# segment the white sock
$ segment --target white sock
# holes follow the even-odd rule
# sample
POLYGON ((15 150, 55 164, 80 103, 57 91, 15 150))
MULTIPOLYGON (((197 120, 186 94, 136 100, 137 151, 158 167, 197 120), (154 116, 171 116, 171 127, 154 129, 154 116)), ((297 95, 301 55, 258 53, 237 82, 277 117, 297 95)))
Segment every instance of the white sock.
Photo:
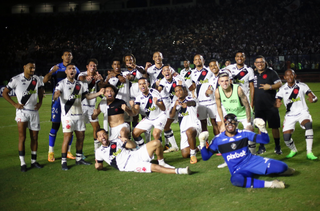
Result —
POLYGON ((312 152, 313 138, 313 129, 309 129, 305 131, 306 145, 307 154, 311 152, 312 152))
POLYGON ((194 149, 190 149, 190 154, 191 156, 196 155, 196 150, 194 149))
POLYGON ((82 154, 78 153, 76 153, 76 161, 80 161, 82 158, 82 154))
POLYGON ((265 181, 265 185, 263 185, 267 188, 270 188, 272 185, 272 181, 265 181))
POLYGON ((174 136, 173 136, 169 138, 168 139, 172 147, 177 148, 178 148, 176 141, 174 136))
POLYGON ((35 163, 36 161, 36 159, 33 159, 36 158, 37 152, 38 151, 31 151, 31 156, 34 157, 34 158, 31 158, 31 164, 35 163))
POLYGON ((25 161, 25 156, 19 156, 20 162, 21 162, 21 166, 25 165, 26 164, 25 161))
POLYGON ((98 140, 94 139, 94 150, 96 151, 100 146, 100 142, 98 140))
POLYGON ((149 131, 147 131, 143 134, 145 134, 145 138, 146 142, 147 143, 151 141, 151 132, 149 131))
POLYGON ((54 147, 50 146, 49 147, 49 153, 54 152, 54 147))
POLYGON ((164 165, 165 164, 164 159, 160 159, 162 160, 158 160, 159 165, 164 165))

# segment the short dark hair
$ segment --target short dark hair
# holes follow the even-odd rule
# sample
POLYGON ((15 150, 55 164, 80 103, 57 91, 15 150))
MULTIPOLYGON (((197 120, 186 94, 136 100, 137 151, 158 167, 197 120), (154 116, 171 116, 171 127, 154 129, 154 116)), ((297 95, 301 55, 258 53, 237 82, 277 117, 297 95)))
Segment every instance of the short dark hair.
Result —
POLYGON ((243 55, 245 56, 246 55, 244 51, 240 50, 238 50, 237 52, 236 50, 235 56, 239 53, 245 54, 243 55))
POLYGON ((219 62, 215 59, 211 59, 209 62, 209 64, 212 62, 219 62))
POLYGON ((115 61, 119 61, 121 65, 121 59, 119 57, 115 57, 112 59, 112 63, 115 61))
POLYGON ((118 91, 118 90, 114 85, 108 84, 104 87, 105 89, 110 87, 111 88, 112 88, 115 93, 115 97, 117 95, 118 91))
POLYGON ((174 88, 181 87, 184 91, 188 91, 187 90, 186 86, 180 85, 176 85, 176 87, 174 88))
POLYGON ((103 128, 99 128, 98 130, 97 128, 96 135, 99 133, 97 132, 104 131, 108 134, 108 131, 107 131, 103 128))
POLYGON ((264 56, 260 55, 256 56, 255 60, 261 58, 265 60, 266 60, 264 56))
POLYGON ((26 65, 30 63, 33 64, 35 64, 35 60, 31 59, 32 58, 27 58, 27 59, 23 61, 23 65, 26 65))
POLYGON ((67 48, 66 48, 64 49, 63 49, 62 54, 63 56, 65 52, 70 52, 72 55, 72 50, 67 48))
POLYGON ((98 60, 94 58, 91 58, 87 60, 87 64, 88 66, 90 62, 92 62, 96 64, 97 66, 98 64, 98 60))
POLYGON ((69 63, 65 66, 67 67, 71 65, 75 66, 75 64, 71 62, 72 63, 69 63))

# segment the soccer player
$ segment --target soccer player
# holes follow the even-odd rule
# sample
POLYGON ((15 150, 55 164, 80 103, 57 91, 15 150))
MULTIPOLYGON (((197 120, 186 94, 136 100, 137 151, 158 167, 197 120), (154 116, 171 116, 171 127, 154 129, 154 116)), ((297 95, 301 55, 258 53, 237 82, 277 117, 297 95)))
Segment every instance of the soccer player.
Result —
POLYGON ((238 121, 236 115, 232 114, 227 114, 224 118, 224 122, 226 130, 214 138, 209 148, 205 147, 207 138, 209 136, 208 132, 202 132, 199 137, 202 159, 205 161, 209 159, 215 152, 220 151, 227 164, 231 175, 230 181, 235 186, 249 188, 285 188, 285 185, 283 181, 276 180, 270 181, 265 181, 254 178, 257 175, 268 175, 272 174, 283 175, 292 175, 295 170, 287 166, 284 162, 254 155, 248 150, 248 140, 259 143, 267 144, 270 140, 265 126, 265 122, 261 119, 255 119, 254 124, 258 127, 262 134, 256 134, 250 131, 244 130, 238 130, 237 127, 238 121))
POLYGON ((186 81, 191 79, 191 75, 192 71, 190 67, 190 62, 189 60, 185 60, 184 63, 184 70, 183 68, 180 72, 180 76, 184 78, 185 82, 186 81))
MULTIPOLYGON (((257 56, 254 64, 256 68, 254 72, 254 100, 253 98, 255 117, 258 118, 262 118, 266 122, 268 122, 268 127, 272 129, 272 134, 274 139, 275 145, 275 149, 274 153, 278 154, 278 155, 282 154, 280 143, 280 119, 279 110, 275 106, 276 99, 275 98, 276 94, 276 90, 282 86, 281 80, 276 72, 266 66, 266 62, 264 56, 257 56)), ((266 150, 263 144, 260 144, 259 149, 257 152, 259 154, 263 154, 266 150)))
POLYGON ((42 105, 43 93, 43 85, 42 81, 39 77, 35 75, 35 71, 36 67, 35 62, 36 61, 30 60, 25 61, 23 66, 24 72, 12 78, 4 89, 3 94, 4 99, 8 101, 12 105, 16 108, 16 115, 15 119, 17 123, 19 134, 19 142, 18 147, 19 151, 19 155, 21 166, 21 172, 27 172, 27 167, 25 161, 25 151, 26 129, 29 128, 30 135, 31 141, 31 167, 42 168, 42 166, 36 161, 37 157, 38 139, 38 135, 40 128, 40 120, 38 111, 42 105), (14 90, 16 94, 18 102, 13 101, 9 95, 9 91, 14 90))
MULTIPOLYGON (((147 62, 145 68, 141 66, 136 65, 136 59, 133 54, 128 54, 123 57, 123 62, 124 62, 127 69, 125 72, 125 77, 129 80, 130 86, 130 100, 135 100, 137 96, 141 93, 139 89, 138 82, 138 78, 139 80, 142 76, 143 77, 147 78, 147 74, 146 70, 151 66, 151 62, 147 62)), ((132 117, 132 131, 138 123, 139 121, 139 114, 137 115, 132 117)), ((150 131, 146 131, 145 134, 146 141, 149 142, 151 139, 150 135, 150 131)), ((143 117, 145 116, 141 115, 143 119, 143 117)))
POLYGON ((307 106, 305 99, 305 95, 307 95, 309 103, 313 103, 317 102, 317 98, 314 94, 310 89, 307 84, 300 82, 295 80, 296 76, 295 71, 291 69, 285 70, 284 78, 286 82, 279 90, 276 95, 276 105, 278 108, 282 105, 281 100, 283 100, 286 110, 285 119, 283 123, 283 136, 285 144, 292 150, 286 157, 291 158, 297 154, 297 150, 294 143, 293 139, 291 137, 294 131, 296 122, 299 122, 300 126, 305 130, 306 145, 307 153, 307 159, 314 160, 318 158, 312 153, 313 137, 312 119, 307 106))
POLYGON ((188 92, 186 87, 181 85, 177 85, 174 90, 177 98, 170 107, 170 117, 173 118, 178 114, 178 118, 180 129, 181 138, 180 139, 180 145, 182 157, 186 158, 190 157, 190 163, 193 164, 197 163, 196 152, 196 138, 201 131, 201 123, 197 116, 197 106, 196 101, 192 98, 188 96, 188 92))
POLYGON ((207 97, 205 93, 209 85, 209 79, 213 76, 212 72, 205 68, 204 63, 205 62, 202 55, 198 54, 194 56, 194 63, 196 68, 192 71, 191 78, 193 83, 190 88, 190 91, 195 90, 196 92, 197 99, 199 100, 198 111, 198 117, 201 123, 202 127, 202 131, 207 131, 207 115, 211 119, 211 123, 215 117, 215 104, 211 97, 207 97))
POLYGON ((131 150, 136 148, 136 143, 127 138, 121 137, 114 140, 109 141, 108 134, 104 129, 100 129, 97 133, 98 140, 101 142, 101 147, 97 151, 95 155, 96 160, 95 167, 98 171, 99 170, 103 169, 103 161, 107 162, 111 166, 115 168, 120 171, 131 172, 147 173, 156 172, 168 174, 191 174, 189 167, 183 168, 176 168, 165 163, 163 158, 163 154, 161 149, 161 142, 158 140, 154 140, 144 145, 137 150, 133 151, 131 150), (153 160, 154 153, 156 153, 159 165, 151 163, 152 158, 153 160))
MULTIPOLYGON (((140 92, 142 93, 137 96, 135 101, 130 101, 131 108, 133 113, 133 115, 137 115, 140 111, 146 115, 144 119, 140 121, 133 131, 132 135, 135 141, 139 147, 144 145, 144 141, 140 135, 144 132, 152 129, 153 126, 153 136, 155 140, 161 140, 161 133, 163 130, 167 120, 166 112, 165 111, 166 109, 159 92, 155 89, 148 87, 148 82, 146 78, 140 78, 138 81, 140 92)), ((162 150, 163 150, 162 144, 161 146, 162 150)))
MULTIPOLYGON (((88 70, 85 72, 81 72, 78 77, 78 79, 88 86, 88 89, 89 93, 96 93, 99 88, 98 85, 103 79, 101 75, 97 72, 98 61, 96 59, 92 58, 87 61, 86 69, 88 70)), ((95 106, 96 102, 96 98, 89 100, 88 101, 85 97, 82 102, 82 107, 84 115, 84 119, 85 123, 89 123, 89 121, 93 128, 94 150, 95 150, 99 147, 99 143, 101 142, 97 141, 96 135, 96 131, 100 128, 99 121, 96 117, 96 119, 92 119, 91 117, 93 113, 95 106)))
POLYGON ((66 73, 67 77, 63 80, 58 83, 54 92, 53 101, 56 101, 60 96, 61 110, 61 118, 63 129, 64 136, 61 153, 62 156, 61 161, 62 166, 62 170, 68 170, 67 161, 67 151, 69 143, 74 130, 77 138, 76 145, 76 165, 91 165, 91 163, 84 161, 82 157, 83 142, 85 134, 85 125, 81 103, 83 96, 89 100, 95 98, 104 93, 103 87, 99 92, 95 93, 88 93, 88 90, 84 84, 80 81, 75 80, 76 76, 76 66, 71 63, 66 66, 66 73))
POLYGON ((105 98, 101 100, 99 104, 97 109, 95 109, 92 115, 92 119, 96 119, 102 111, 104 115, 104 129, 109 132, 110 137, 108 138, 111 140, 117 139, 119 135, 120 136, 129 139, 130 135, 130 125, 125 122, 125 118, 124 114, 126 111, 127 115, 132 115, 131 109, 127 106, 125 101, 120 99, 116 98, 118 90, 114 86, 109 84, 105 88, 104 94, 105 98), (108 129, 110 125, 110 132, 108 129))
POLYGON ((150 66, 147 70, 148 76, 149 74, 150 83, 151 87, 157 89, 161 79, 164 78, 162 74, 162 69, 164 65, 163 64, 163 56, 161 52, 155 52, 153 55, 153 60, 155 63, 154 65, 150 66))
POLYGON ((233 79, 233 83, 235 84, 239 84, 242 88, 248 99, 251 103, 251 107, 253 107, 253 100, 252 100, 254 96, 254 83, 253 85, 254 77, 254 72, 252 68, 247 66, 245 63, 246 57, 244 52, 242 51, 238 51, 235 55, 235 59, 236 63, 228 66, 228 69, 231 71, 233 79))
POLYGON ((158 90, 160 93, 163 101, 166 108, 167 120, 166 124, 164 128, 165 144, 165 149, 164 153, 174 152, 179 150, 172 130, 170 126, 174 121, 176 118, 170 116, 170 107, 173 101, 174 103, 176 99, 176 97, 174 91, 175 87, 178 85, 185 85, 184 79, 180 77, 180 75, 173 76, 173 71, 169 64, 162 67, 162 74, 164 77, 160 82, 159 87, 158 85, 158 90), (169 142, 171 145, 171 147, 169 147, 169 142))
MULTIPOLYGON (((49 162, 53 162, 55 161, 54 152, 54 147, 57 133, 60 127, 61 121, 61 114, 60 99, 58 98, 57 100, 52 103, 51 118, 52 123, 52 127, 49 133, 49 145, 48 160, 49 162)), ((62 58, 62 63, 60 63, 56 65, 51 68, 49 73, 44 76, 43 83, 47 83, 52 77, 53 79, 53 84, 52 82, 53 92, 57 83, 66 78, 66 72, 65 74, 66 66, 73 60, 72 51, 68 49, 67 49, 63 51, 62 58)), ((73 138, 73 135, 72 137, 69 146, 67 156, 67 158, 71 159, 75 159, 70 150, 71 150, 71 146, 73 138)), ((77 74, 81 73, 80 72, 78 68, 76 67, 77 74)))

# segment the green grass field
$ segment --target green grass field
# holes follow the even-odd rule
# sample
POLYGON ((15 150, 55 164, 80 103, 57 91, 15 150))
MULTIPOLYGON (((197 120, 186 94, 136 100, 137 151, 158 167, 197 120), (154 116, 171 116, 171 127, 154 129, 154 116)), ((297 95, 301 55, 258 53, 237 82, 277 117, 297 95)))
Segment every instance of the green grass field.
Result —
MULTIPOLYGON (((1 97, 0 100, 0 139, 1 149, 0 157, 1 161, 0 168, 0 210, 137 210, 287 210, 320 210, 320 168, 319 161, 311 161, 306 159, 304 131, 297 125, 293 138, 299 151, 298 155, 291 159, 284 159, 289 152, 281 136, 282 155, 273 154, 274 144, 271 133, 271 142, 267 146, 267 151, 263 156, 284 161, 291 167, 296 168, 296 173, 290 177, 272 177, 261 176, 260 179, 269 180, 279 179, 285 181, 287 189, 249 189, 234 187, 230 182, 230 174, 227 168, 221 169, 216 167, 223 162, 222 157, 214 155, 209 161, 201 161, 201 154, 197 155, 198 163, 193 165, 189 164, 189 159, 183 159, 180 152, 165 154, 165 159, 168 164, 178 167, 190 166, 193 175, 167 175, 155 173, 150 174, 128 173, 118 171, 104 163, 105 168, 102 172, 95 170, 94 165, 88 166, 75 166, 75 161, 68 160, 68 165, 72 167, 66 172, 61 170, 61 146, 63 135, 60 129, 58 134, 55 149, 56 161, 52 163, 47 162, 48 142, 48 134, 51 128, 50 113, 51 95, 47 95, 40 111, 41 125, 41 130, 39 134, 38 162, 44 165, 44 169, 30 169, 30 138, 26 142, 26 163, 29 168, 26 173, 20 172, 20 163, 18 155, 18 132, 15 120, 15 109, 1 97)), ((309 110, 313 118, 314 138, 313 153, 320 158, 320 115, 319 102, 312 104, 308 103, 309 110)), ((87 161, 94 162, 93 142, 91 125, 87 125, 86 135, 84 147, 84 153, 87 157, 87 161)), ((320 83, 307 83, 315 94, 320 98, 320 83)), ((172 124, 176 140, 179 144, 180 136, 178 124, 172 124)), ((284 105, 280 110, 281 120, 284 116, 284 105)), ((73 144, 71 152, 75 153, 75 145, 73 144)), ((212 138, 212 130, 210 126, 210 133, 212 138)))

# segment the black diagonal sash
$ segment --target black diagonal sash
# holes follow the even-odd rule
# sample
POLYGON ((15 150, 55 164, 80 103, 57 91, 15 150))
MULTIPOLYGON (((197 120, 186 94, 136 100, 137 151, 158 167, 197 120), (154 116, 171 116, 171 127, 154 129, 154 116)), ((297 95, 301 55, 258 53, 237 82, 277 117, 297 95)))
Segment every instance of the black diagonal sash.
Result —
POLYGON ((170 99, 172 100, 175 94, 175 88, 177 85, 178 84, 174 81, 171 86, 169 93, 170 93, 170 99))
POLYGON ((237 75, 232 78, 239 80, 240 80, 249 73, 248 72, 245 68, 244 70, 240 71, 237 75))
POLYGON ((81 84, 77 81, 75 85, 74 89, 71 95, 72 96, 73 96, 72 98, 68 100, 65 104, 65 113, 66 115, 74 103, 76 99, 75 95, 78 95, 81 89, 81 84))
POLYGON ((289 97, 290 101, 291 100, 290 103, 287 104, 287 108, 286 112, 287 114, 290 110, 293 103, 293 100, 292 99, 296 99, 296 98, 298 95, 300 88, 299 86, 295 86, 295 87, 292 91, 291 95, 289 97))
POLYGON ((179 114, 180 114, 178 118, 179 126, 181 125, 182 120, 184 116, 181 114, 186 113, 187 109, 187 107, 185 108, 181 107, 180 112, 179 110, 179 114))
POLYGON ((25 105, 28 101, 32 94, 35 90, 36 84, 37 86, 37 82, 36 78, 32 78, 32 79, 26 91, 28 94, 23 96, 21 99, 21 104, 25 105))
MULTIPOLYGON (((160 72, 157 77, 156 79, 159 80, 163 79, 164 77, 161 70, 160 71, 160 72)), ((152 86, 152 88, 156 88, 156 83, 154 82, 152 86)))
MULTIPOLYGON (((110 146, 110 156, 112 156, 116 153, 117 149, 117 145, 116 143, 112 143, 110 146)), ((115 168, 118 169, 117 162, 116 163, 116 158, 115 156, 112 160, 110 165, 115 168)))
MULTIPOLYGON (((204 69, 204 70, 201 71, 200 75, 197 80, 198 82, 203 81, 206 76, 208 72, 208 71, 204 69)), ((197 96, 199 96, 199 92, 202 85, 202 83, 198 83, 196 90, 197 96)))
POLYGON ((188 79, 186 78, 190 77, 191 73, 191 71, 189 71, 184 75, 184 79, 188 79))
POLYGON ((148 99, 147 103, 145 107, 146 112, 145 112, 147 116, 148 117, 150 113, 150 109, 152 106, 153 102, 152 95, 150 95, 148 99))

